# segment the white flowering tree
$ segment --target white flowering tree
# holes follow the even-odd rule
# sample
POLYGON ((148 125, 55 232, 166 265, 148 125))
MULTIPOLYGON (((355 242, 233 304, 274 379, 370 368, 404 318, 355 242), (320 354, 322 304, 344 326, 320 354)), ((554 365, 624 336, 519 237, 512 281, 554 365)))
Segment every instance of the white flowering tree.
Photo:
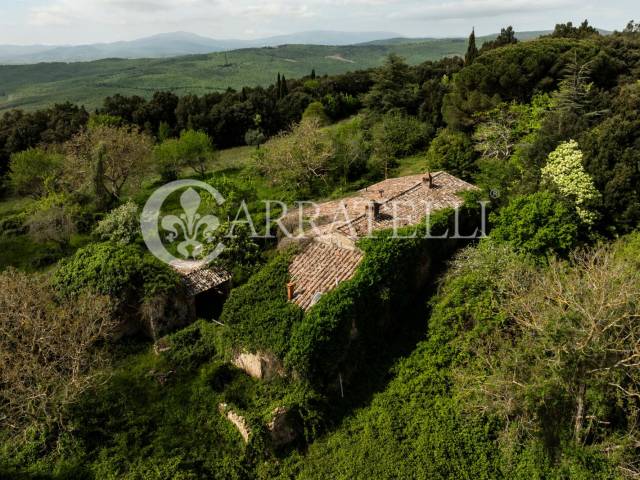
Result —
POLYGON ((94 236, 101 240, 113 242, 123 245, 125 245, 133 242, 138 234, 140 229, 140 223, 138 211, 138 207, 133 201, 128 202, 116 208, 107 214, 97 225, 93 232, 94 236))
POLYGON ((589 225, 593 224, 597 217, 596 213, 590 210, 590 207, 600 196, 592 178, 585 170, 583 164, 583 155, 576 141, 572 140, 561 144, 549 155, 547 164, 542 170, 543 182, 553 185, 557 188, 561 195, 570 199, 575 203, 577 212, 582 221, 589 225))

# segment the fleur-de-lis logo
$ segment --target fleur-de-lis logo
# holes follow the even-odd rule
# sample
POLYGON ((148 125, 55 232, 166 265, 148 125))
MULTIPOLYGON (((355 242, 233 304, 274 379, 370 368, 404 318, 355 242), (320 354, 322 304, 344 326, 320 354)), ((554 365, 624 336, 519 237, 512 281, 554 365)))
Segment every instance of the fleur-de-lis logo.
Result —
MULTIPOLYGON (((218 191, 208 184, 197 180, 179 180, 165 185, 154 192, 146 203, 141 216, 141 225, 143 238, 149 249, 156 257, 165 262, 171 264, 180 259, 171 254, 164 245, 163 238, 171 244, 179 240, 176 250, 183 259, 196 258, 200 256, 204 246, 203 242, 212 242, 214 232, 220 225, 219 219, 213 215, 200 215, 199 210, 202 199, 196 188, 208 192, 220 206, 225 201, 218 191), (169 196, 186 188, 180 196, 180 203, 183 213, 176 215, 168 215, 161 217, 162 206, 169 196)), ((220 242, 215 248, 209 250, 208 255, 202 260, 209 262, 218 256, 226 247, 220 242)))
POLYGON ((169 232, 167 236, 167 240, 172 243, 181 237, 185 239, 177 245, 177 250, 185 259, 190 257, 195 258, 201 253, 203 244, 199 239, 201 234, 204 241, 210 241, 212 234, 220 225, 218 218, 211 215, 202 216, 198 212, 201 202, 201 197, 193 188, 189 188, 180 196, 180 203, 184 212, 180 216, 172 215, 165 216, 162 220, 161 224, 163 229, 169 232), (183 235, 179 235, 179 228, 183 235))

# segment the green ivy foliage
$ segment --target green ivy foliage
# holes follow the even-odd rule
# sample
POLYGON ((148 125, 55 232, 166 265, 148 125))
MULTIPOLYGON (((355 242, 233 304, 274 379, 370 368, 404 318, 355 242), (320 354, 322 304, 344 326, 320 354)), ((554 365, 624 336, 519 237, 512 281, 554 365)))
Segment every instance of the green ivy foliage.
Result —
POLYGON ((170 366, 177 367, 187 370, 192 370, 197 367, 208 361, 216 355, 216 345, 218 337, 217 332, 219 329, 216 325, 202 320, 200 320, 195 323, 169 336, 168 339, 169 349, 162 354, 170 366))
POLYGON ((461 251, 442 281, 437 295, 430 301, 432 310, 428 319, 428 338, 420 343, 409 357, 399 360, 392 369, 393 379, 383 391, 374 395, 368 406, 356 411, 341 424, 340 428, 314 443, 297 466, 296 478, 305 479, 328 478, 371 478, 488 479, 575 478, 614 479, 617 474, 604 455, 588 446, 567 446, 562 449, 562 455, 550 450, 538 439, 530 438, 515 439, 507 434, 508 426, 495 417, 481 412, 470 414, 463 399, 457 397, 454 386, 473 353, 470 347, 478 339, 492 335, 503 335, 506 319, 500 310, 501 298, 501 276, 504 271, 528 263, 509 246, 483 240, 479 245, 461 251))
POLYGON ((290 333, 294 325, 301 321, 303 312, 298 306, 287 301, 287 295, 286 286, 289 281, 288 267, 293 254, 290 250, 281 253, 250 279, 246 284, 233 290, 225 305, 220 319, 222 323, 231 327, 226 330, 226 339, 236 348, 244 348, 254 351, 268 351, 281 358, 287 353, 290 337, 290 333))
MULTIPOLYGON (((361 240, 359 246, 365 251, 365 257, 353 278, 323 296, 295 327, 292 333, 287 363, 290 368, 300 373, 315 385, 322 388, 335 383, 338 373, 353 374, 367 367, 364 358, 377 348, 381 348, 381 339, 389 340, 385 335, 403 328, 402 320, 404 312, 411 308, 416 294, 423 285, 425 272, 432 273, 437 264, 446 260, 462 240, 425 238, 428 230, 433 237, 454 232, 455 215, 450 209, 433 214, 425 223, 416 227, 409 227, 398 232, 401 236, 416 238, 394 238, 391 231, 381 232, 374 238, 361 240), (354 326, 358 332, 352 337, 354 326)), ((478 224, 476 206, 469 205, 459 215, 462 224, 461 233, 478 224)))
POLYGON ((175 290, 179 284, 178 276, 166 265, 157 260, 137 245, 119 245, 111 243, 94 243, 77 251, 74 256, 61 262, 52 279, 53 284, 61 296, 74 295, 85 289, 90 289, 100 294, 111 296, 125 304, 137 304, 145 297, 149 297, 175 290))

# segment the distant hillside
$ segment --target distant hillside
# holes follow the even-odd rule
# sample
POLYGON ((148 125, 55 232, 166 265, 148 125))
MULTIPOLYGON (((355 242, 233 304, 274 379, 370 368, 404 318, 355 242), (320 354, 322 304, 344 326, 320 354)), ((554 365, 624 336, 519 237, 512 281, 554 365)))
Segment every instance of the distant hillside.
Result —
MULTIPOLYGON (((421 38, 400 37, 385 38, 377 40, 374 40, 361 44, 366 45, 398 45, 414 43, 428 42, 438 40, 446 40, 448 39, 438 39, 429 37, 421 38)), ((546 30, 544 31, 538 31, 516 32, 516 36, 519 40, 523 41, 535 39, 553 32, 550 30, 546 30)), ((476 39, 481 43, 494 40, 497 36, 497 34, 489 34, 491 35, 479 36, 476 39)), ((448 40, 466 40, 461 37, 451 37, 448 40)))
POLYGON ((31 65, 0 66, 0 110, 14 108, 35 109, 58 102, 70 101, 94 108, 100 105, 104 97, 115 94, 150 96, 157 90, 169 90, 179 94, 203 94, 233 88, 273 84, 279 71, 289 78, 303 77, 315 69, 318 75, 333 74, 379 66, 388 54, 394 52, 404 57, 412 64, 465 53, 466 39, 448 39, 396 45, 366 45, 337 47, 306 45, 289 45, 278 47, 243 49, 229 52, 187 56, 165 59, 143 59, 131 60, 113 59, 76 63, 47 63, 31 65))
POLYGON ((45 46, 41 45, 25 46, 0 45, 0 64, 30 64, 44 62, 68 62, 89 61, 110 58, 132 59, 137 58, 161 58, 195 54, 201 54, 238 49, 292 44, 347 45, 394 37, 399 35, 388 32, 349 32, 327 31, 310 31, 251 40, 218 40, 185 32, 166 33, 131 41, 71 46, 45 46))
MULTIPOLYGON (((34 109, 66 101, 83 104, 90 109, 100 106, 104 97, 117 93, 148 97, 158 90, 167 90, 180 94, 202 94, 234 88, 272 84, 279 72, 291 79, 307 75, 314 69, 318 75, 343 73, 350 71, 380 66, 389 53, 401 54, 411 65, 454 55, 463 55, 467 46, 467 38, 435 39, 410 39, 398 37, 355 45, 335 46, 292 44, 277 47, 247 48, 231 51, 157 59, 106 59, 97 61, 69 63, 44 63, 28 65, 0 65, 0 111, 13 108, 34 109)), ((546 32, 526 32, 517 34, 521 40, 535 38, 546 32)), ((200 37, 185 34, 184 39, 191 38, 193 45, 197 45, 200 37)), ((479 37, 479 43, 494 39, 495 35, 479 37)), ((175 44, 174 49, 185 48, 175 44)), ((273 37, 281 41, 285 37, 273 37)), ((142 48, 144 41, 137 44, 142 48)))
MULTIPOLYGON (((351 32, 329 31, 308 31, 297 33, 250 40, 219 40, 185 32, 164 33, 131 41, 70 46, 50 46, 40 45, 22 46, 0 45, 0 64, 13 65, 41 63, 90 61, 111 58, 131 59, 146 58, 164 58, 188 55, 203 54, 249 48, 271 47, 296 44, 341 46, 358 44, 365 45, 394 45, 426 42, 436 40, 435 38, 407 38, 391 32, 351 32)), ((548 32, 517 32, 518 39, 529 40, 548 32)), ((492 40, 496 34, 479 37, 480 41, 492 40)))

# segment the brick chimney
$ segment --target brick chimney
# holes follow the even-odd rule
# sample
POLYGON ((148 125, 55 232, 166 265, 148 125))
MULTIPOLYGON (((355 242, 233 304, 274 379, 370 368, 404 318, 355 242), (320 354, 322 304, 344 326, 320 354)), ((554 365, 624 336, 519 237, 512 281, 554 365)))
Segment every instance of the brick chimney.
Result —
POLYGON ((425 176, 424 176, 422 180, 423 184, 427 189, 431 189, 433 186, 433 178, 430 172, 427 172, 425 176))
POLYGON ((287 295, 288 301, 292 301, 294 298, 295 294, 295 290, 296 284, 293 282, 289 282, 287 285, 287 295))
POLYGON ((366 215, 371 219, 378 219, 380 216, 381 203, 374 201, 369 203, 366 206, 366 215))

